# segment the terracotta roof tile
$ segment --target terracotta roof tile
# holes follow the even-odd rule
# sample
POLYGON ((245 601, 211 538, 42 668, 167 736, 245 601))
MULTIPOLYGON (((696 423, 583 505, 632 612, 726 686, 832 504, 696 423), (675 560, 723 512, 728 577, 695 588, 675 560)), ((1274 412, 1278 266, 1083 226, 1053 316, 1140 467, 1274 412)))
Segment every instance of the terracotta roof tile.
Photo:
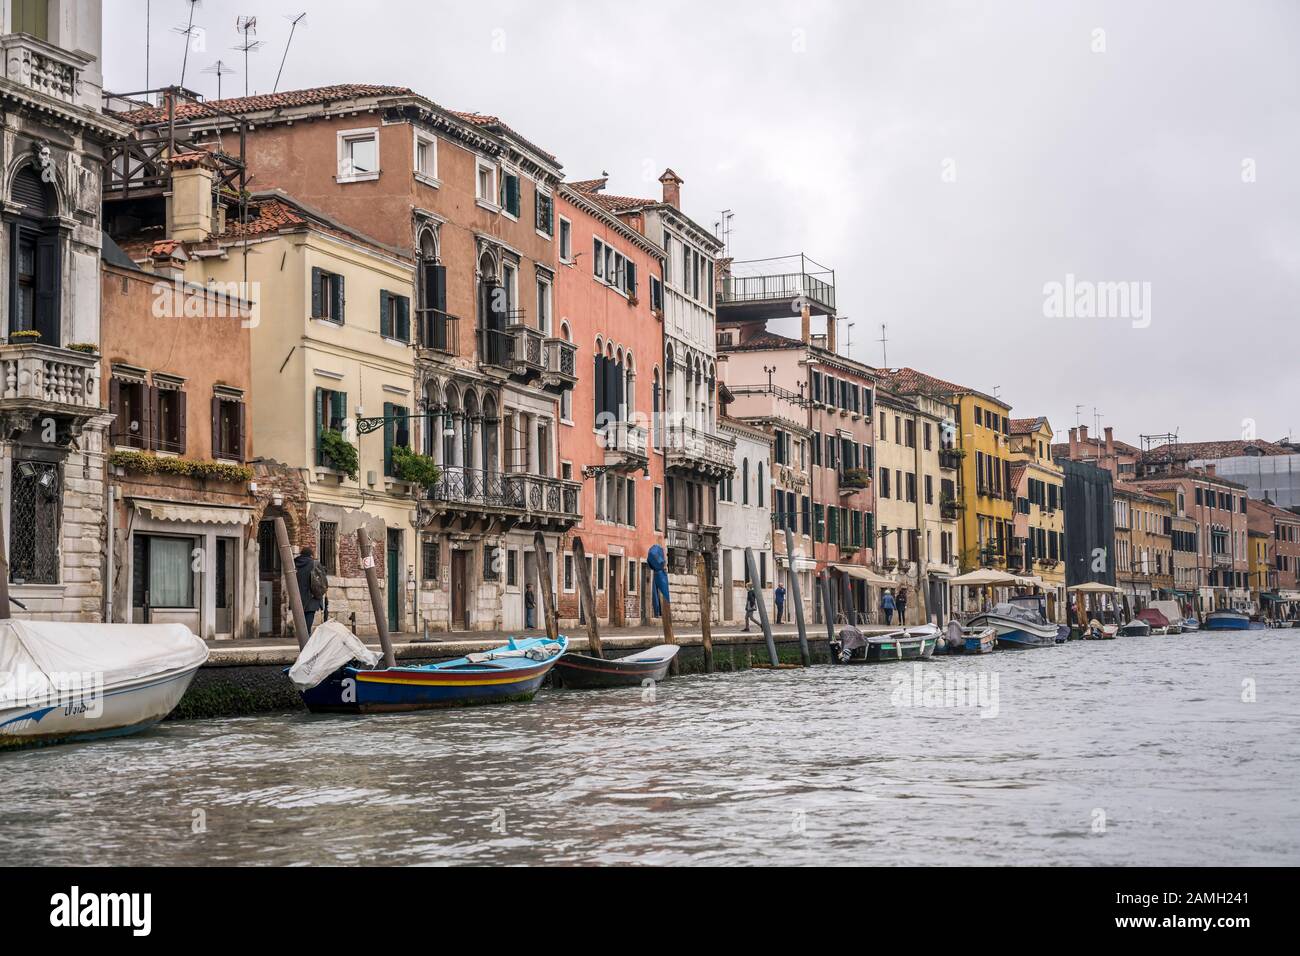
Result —
POLYGON ((1268 456, 1296 454, 1292 450, 1276 443, 1262 440, 1228 440, 1224 441, 1191 442, 1161 445, 1142 455, 1143 461, 1170 461, 1214 460, 1226 458, 1247 456, 1249 449, 1261 455, 1268 456))
MULTIPOLYGON (((306 89, 198 102, 177 102, 175 109, 176 119, 189 120, 215 117, 224 113, 237 115, 298 106, 318 105, 336 101, 372 97, 414 95, 412 90, 402 87, 366 84, 338 84, 306 89)), ((116 118, 139 125, 158 123, 167 121, 167 110, 162 107, 148 107, 113 114, 116 118)))
POLYGON ((497 116, 493 115, 453 110, 447 111, 462 120, 492 132, 508 135, 512 137, 549 160, 558 164, 557 157, 543 149, 512 128, 497 116))
POLYGON ((1009 420, 1010 430, 1011 434, 1030 434, 1038 430, 1046 421, 1045 416, 1039 416, 1034 418, 1013 418, 1009 420))

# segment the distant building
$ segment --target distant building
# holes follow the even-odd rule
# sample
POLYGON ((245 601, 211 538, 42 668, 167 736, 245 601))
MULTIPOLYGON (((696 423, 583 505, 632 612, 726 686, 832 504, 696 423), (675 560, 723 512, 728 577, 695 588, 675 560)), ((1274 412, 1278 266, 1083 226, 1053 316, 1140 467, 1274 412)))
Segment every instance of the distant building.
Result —
POLYGON ((1213 465, 1216 475, 1242 485, 1250 498, 1269 501, 1281 508, 1300 508, 1300 447, 1293 443, 1258 440, 1229 440, 1225 441, 1193 442, 1160 445, 1141 455, 1138 466, 1141 475, 1148 477, 1185 469, 1203 469, 1213 465))
POLYGON ((1048 596, 1049 620, 1057 620, 1064 616, 1066 575, 1064 476, 1061 467, 1053 461, 1051 450, 1052 427, 1045 417, 1011 419, 1012 483, 1015 489, 1014 545, 1010 568, 1013 572, 1038 577, 1043 581, 1042 591, 1048 596))
POLYGON ((1091 464, 1058 458, 1064 477, 1066 564, 1066 586, 1095 582, 1116 585, 1115 532, 1113 497, 1113 478, 1108 470, 1091 464))
MULTIPOLYGON (((720 589, 720 620, 730 622, 743 621, 746 590, 751 578, 745 556, 745 548, 752 549, 758 576, 757 585, 770 611, 777 576, 773 553, 775 544, 784 555, 784 541, 779 532, 774 539, 774 510, 782 506, 774 497, 771 456, 772 438, 766 431, 754 425, 723 416, 719 420, 719 433, 736 441, 737 470, 733 476, 722 480, 719 486, 720 572, 717 576, 720 589)), ((775 516, 784 518, 783 511, 775 516)))

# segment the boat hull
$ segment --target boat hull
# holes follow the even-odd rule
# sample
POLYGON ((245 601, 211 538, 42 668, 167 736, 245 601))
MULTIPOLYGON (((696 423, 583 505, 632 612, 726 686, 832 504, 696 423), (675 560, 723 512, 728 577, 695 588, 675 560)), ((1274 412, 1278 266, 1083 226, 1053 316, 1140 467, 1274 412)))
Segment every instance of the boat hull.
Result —
POLYGON ((1152 631, 1150 625, 1143 622, 1135 621, 1124 625, 1119 630, 1120 636, 1149 636, 1152 631))
POLYGON ((356 670, 346 667, 315 687, 301 692, 308 710, 319 713, 382 713, 458 707, 531 700, 558 659, 558 656, 529 668, 519 668, 503 674, 484 674, 479 672, 423 671, 413 668, 397 668, 385 670, 356 670))
POLYGON ((658 682, 666 679, 672 662, 678 650, 677 646, 667 646, 659 653, 643 652, 616 659, 605 659, 568 652, 556 664, 554 674, 562 687, 572 689, 587 689, 643 686, 647 682, 658 682))
POLYGON ((142 731, 161 721, 174 709, 188 688, 200 665, 168 674, 156 675, 105 690, 100 694, 69 700, 0 709, 0 750, 35 747, 128 735, 142 731))
POLYGON ((984 636, 979 636, 967 637, 963 644, 962 653, 969 654, 981 654, 992 653, 996 645, 996 636, 991 634, 984 636))
POLYGON ((1032 625, 992 615, 983 614, 975 617, 971 622, 971 627, 993 627, 997 633, 997 646, 1001 648, 1020 649, 1054 646, 1057 642, 1058 630, 1057 626, 1052 624, 1032 625))
POLYGON ((1207 617, 1203 629, 1214 630, 1249 630, 1250 622, 1248 615, 1235 612, 1212 612, 1207 617))

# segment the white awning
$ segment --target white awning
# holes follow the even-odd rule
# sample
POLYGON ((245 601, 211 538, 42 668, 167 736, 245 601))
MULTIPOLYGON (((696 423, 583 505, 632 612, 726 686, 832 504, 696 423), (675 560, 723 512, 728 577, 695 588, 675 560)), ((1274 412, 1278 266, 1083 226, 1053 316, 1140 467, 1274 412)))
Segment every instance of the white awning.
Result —
POLYGON ((137 511, 155 520, 181 523, 202 524, 213 524, 243 526, 252 521, 252 511, 246 508, 211 505, 194 505, 134 499, 133 504, 137 511))
POLYGON ((950 584, 956 586, 968 587, 991 586, 1016 586, 1020 580, 1015 576, 1005 572, 990 568, 981 568, 951 579, 950 584))
POLYGON ((899 587, 899 582, 893 579, 885 577, 863 566, 843 563, 835 563, 830 566, 853 578, 865 581, 869 584, 878 587, 899 587))

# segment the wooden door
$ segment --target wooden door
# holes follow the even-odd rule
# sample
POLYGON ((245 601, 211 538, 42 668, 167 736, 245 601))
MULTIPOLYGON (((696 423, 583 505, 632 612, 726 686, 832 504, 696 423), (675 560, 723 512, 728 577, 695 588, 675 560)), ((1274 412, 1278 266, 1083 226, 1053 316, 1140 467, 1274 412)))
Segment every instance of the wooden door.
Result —
POLYGON ((467 552, 463 550, 451 550, 451 598, 452 620, 451 625, 453 629, 468 629, 467 612, 467 552))

